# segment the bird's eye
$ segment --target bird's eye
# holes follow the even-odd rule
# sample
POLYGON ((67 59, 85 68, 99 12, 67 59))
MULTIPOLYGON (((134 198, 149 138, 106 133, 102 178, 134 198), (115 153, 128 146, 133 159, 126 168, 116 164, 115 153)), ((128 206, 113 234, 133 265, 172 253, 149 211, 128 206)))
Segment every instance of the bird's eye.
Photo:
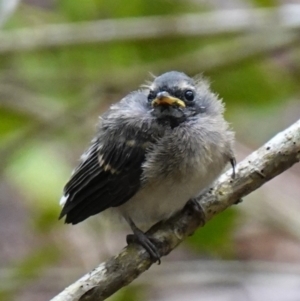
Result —
POLYGON ((191 102, 192 101, 194 100, 194 92, 191 90, 187 90, 184 92, 184 96, 186 100, 191 102))
POLYGON ((149 102, 155 99, 156 97, 156 93, 154 91, 150 90, 148 96, 148 100, 149 102))

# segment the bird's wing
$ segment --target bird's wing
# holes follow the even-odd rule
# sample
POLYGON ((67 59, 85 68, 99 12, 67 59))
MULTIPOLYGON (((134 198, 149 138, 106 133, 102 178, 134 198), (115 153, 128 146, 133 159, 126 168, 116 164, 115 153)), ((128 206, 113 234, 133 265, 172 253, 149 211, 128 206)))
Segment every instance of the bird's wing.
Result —
POLYGON ((141 184, 142 165, 144 161, 147 147, 155 141, 154 136, 150 129, 148 116, 149 112, 147 105, 147 98, 143 92, 135 92, 126 97, 120 102, 111 107, 109 111, 102 116, 102 122, 100 125, 98 135, 88 150, 82 157, 82 161, 72 175, 64 190, 64 195, 61 200, 63 207, 60 218, 66 216, 65 222, 75 224, 110 207, 118 206, 129 200, 138 190, 141 184))
POLYGON ((62 200, 64 204, 60 217, 66 216, 65 222, 75 224, 110 207, 118 206, 130 199, 137 191, 141 185, 140 180, 142 169, 142 164, 145 158, 145 148, 141 145, 134 145, 134 140, 127 140, 121 145, 112 144, 102 145, 100 141, 95 141, 84 155, 81 163, 74 172, 71 178, 65 187, 62 200))

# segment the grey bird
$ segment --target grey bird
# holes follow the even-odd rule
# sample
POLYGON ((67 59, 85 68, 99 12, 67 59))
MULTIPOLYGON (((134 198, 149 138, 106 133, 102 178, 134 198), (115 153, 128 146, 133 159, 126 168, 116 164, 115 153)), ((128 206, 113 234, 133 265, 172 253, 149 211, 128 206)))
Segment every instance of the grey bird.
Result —
POLYGON ((220 175, 227 163, 231 163, 234 172, 235 162, 233 148, 234 136, 223 116, 224 106, 221 100, 211 91, 206 81, 201 78, 192 79, 182 72, 171 71, 154 78, 153 82, 126 96, 119 102, 111 106, 109 110, 100 117, 96 135, 87 151, 82 155, 80 164, 74 171, 64 190, 64 194, 61 200, 62 210, 59 218, 65 217, 65 223, 76 224, 111 207, 127 221, 134 234, 127 236, 127 243, 134 241, 142 245, 148 252, 153 260, 160 261, 160 256, 154 241, 140 229, 146 229, 158 221, 165 219, 181 209, 190 200, 194 199, 220 175))

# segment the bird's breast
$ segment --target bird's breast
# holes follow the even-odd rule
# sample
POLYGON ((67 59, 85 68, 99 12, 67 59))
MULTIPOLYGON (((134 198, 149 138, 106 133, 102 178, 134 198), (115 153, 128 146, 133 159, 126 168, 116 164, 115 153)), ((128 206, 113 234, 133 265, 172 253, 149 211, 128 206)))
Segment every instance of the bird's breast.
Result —
POLYGON ((211 167, 209 170, 209 162, 205 163, 200 158, 193 161, 194 164, 188 164, 182 161, 183 166, 178 166, 172 171, 167 174, 161 174, 157 169, 157 175, 146 180, 140 190, 127 202, 118 208, 123 216, 128 216, 133 219, 137 226, 145 230, 158 221, 168 218, 174 213, 182 209, 188 200, 196 196, 205 188, 210 185, 219 174, 224 167, 224 163, 216 168, 211 167))
POLYGON ((140 227, 144 226, 148 227, 161 220, 167 218, 175 212, 181 209, 189 199, 196 197, 201 191, 212 183, 223 170, 229 158, 225 155, 220 138, 218 147, 207 139, 204 141, 200 133, 191 131, 199 129, 187 128, 179 129, 164 137, 147 153, 145 161, 143 165, 142 181, 142 185, 139 191, 127 202, 118 208, 123 216, 129 216, 140 227))

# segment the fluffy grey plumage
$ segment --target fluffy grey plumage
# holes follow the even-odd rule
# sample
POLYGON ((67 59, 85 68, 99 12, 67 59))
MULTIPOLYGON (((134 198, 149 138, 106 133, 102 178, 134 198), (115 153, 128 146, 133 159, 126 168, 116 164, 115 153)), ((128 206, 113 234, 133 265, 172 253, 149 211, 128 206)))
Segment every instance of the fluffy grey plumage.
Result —
MULTIPOLYGON (((201 191, 215 180, 229 161, 234 162, 233 147, 234 136, 223 116, 224 107, 221 101, 210 91, 206 82, 202 79, 191 79, 183 73, 172 71, 155 78, 153 82, 142 90, 133 92, 111 107, 100 119, 96 136, 93 140, 90 148, 83 154, 81 163, 75 170, 65 188, 62 203, 63 207, 60 217, 66 216, 66 223, 75 224, 110 207, 114 207, 129 223, 139 241, 148 239, 141 236, 141 232, 138 227, 147 227, 181 209, 188 200, 197 196, 201 191)), ((153 244, 148 241, 143 244, 147 250, 147 244, 153 244)))

